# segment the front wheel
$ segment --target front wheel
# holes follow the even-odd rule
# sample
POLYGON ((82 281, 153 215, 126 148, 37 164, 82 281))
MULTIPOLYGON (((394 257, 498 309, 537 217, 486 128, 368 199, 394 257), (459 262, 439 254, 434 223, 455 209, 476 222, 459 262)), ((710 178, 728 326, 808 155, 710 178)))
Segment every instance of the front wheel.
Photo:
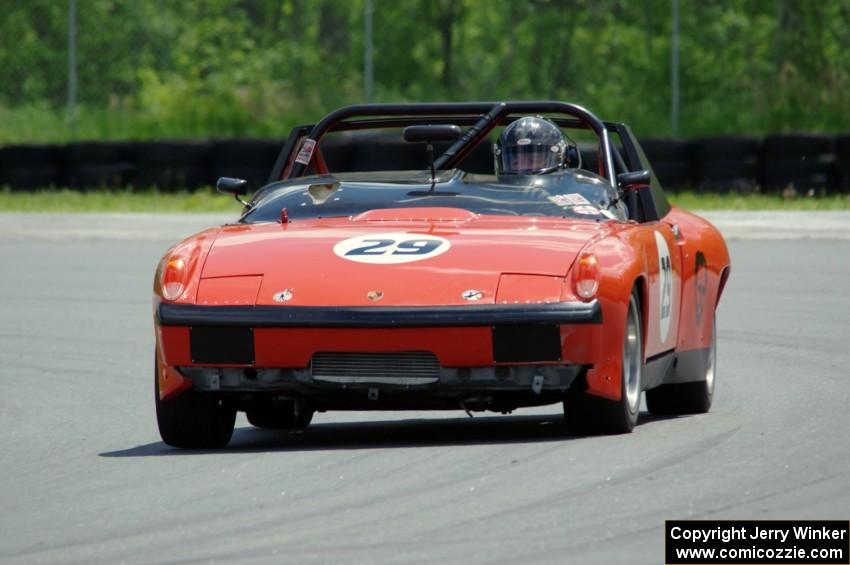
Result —
POLYGON ((201 449, 218 448, 226 446, 231 439, 235 424, 236 408, 229 402, 209 393, 201 393, 190 389, 173 398, 161 400, 159 393, 158 362, 155 362, 155 403, 158 426, 162 440, 167 444, 178 448, 201 449))
POLYGON ((641 314, 639 298, 635 288, 630 297, 623 339, 621 378, 621 394, 619 400, 614 401, 587 394, 584 390, 571 390, 564 402, 565 419, 570 430, 580 433, 605 433, 614 434, 631 432, 638 420, 642 387, 643 359, 643 344, 641 332, 641 314))

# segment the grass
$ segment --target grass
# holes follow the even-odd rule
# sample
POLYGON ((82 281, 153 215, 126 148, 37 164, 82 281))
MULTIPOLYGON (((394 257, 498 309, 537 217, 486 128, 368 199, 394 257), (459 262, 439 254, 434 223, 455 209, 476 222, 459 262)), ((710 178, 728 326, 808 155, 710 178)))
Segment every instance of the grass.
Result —
MULTIPOLYGON (((227 212, 239 210, 239 205, 230 197, 217 193, 211 187, 195 191, 161 192, 149 189, 143 190, 100 190, 83 192, 66 189, 53 189, 29 192, 0 189, 0 212, 138 212, 157 213, 180 212, 227 212)), ((745 210, 749 211, 772 210, 850 210, 850 195, 784 197, 780 195, 746 194, 699 194, 692 192, 670 193, 670 200, 680 207, 691 210, 745 210)))
POLYGON ((728 210, 751 211, 782 210, 814 211, 825 210, 850 210, 850 195, 846 194, 828 195, 793 195, 771 194, 741 194, 737 193, 719 194, 712 193, 702 194, 687 191, 668 194, 672 203, 682 208, 690 210, 728 210))
POLYGON ((145 212, 149 213, 178 212, 218 212, 239 211, 240 207, 233 198, 216 192, 210 188, 193 191, 161 192, 149 189, 145 190, 100 190, 84 192, 67 189, 56 189, 28 192, 0 190, 0 211, 11 212, 145 212))

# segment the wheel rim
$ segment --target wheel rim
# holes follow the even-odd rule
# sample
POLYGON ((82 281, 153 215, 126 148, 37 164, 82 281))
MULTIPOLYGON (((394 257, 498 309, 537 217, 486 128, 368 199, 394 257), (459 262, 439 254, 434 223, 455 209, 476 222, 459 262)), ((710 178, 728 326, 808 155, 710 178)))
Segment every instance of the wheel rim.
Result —
POLYGON ((715 383, 716 346, 716 321, 713 321, 712 332, 708 355, 705 379, 707 390, 709 395, 713 395, 715 383))
POLYGON ((638 320, 636 300, 632 297, 630 302, 623 347, 622 377, 625 384, 625 393, 629 411, 635 414, 638 410, 640 393, 641 361, 641 340, 640 329, 638 320))

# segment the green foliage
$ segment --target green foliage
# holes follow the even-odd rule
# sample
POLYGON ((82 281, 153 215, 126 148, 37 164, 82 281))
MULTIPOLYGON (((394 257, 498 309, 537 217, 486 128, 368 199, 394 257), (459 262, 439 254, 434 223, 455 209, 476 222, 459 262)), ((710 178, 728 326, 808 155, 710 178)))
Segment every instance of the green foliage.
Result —
MULTIPOLYGON (((77 106, 73 121, 68 114, 68 3, 54 0, 0 1, 0 143, 59 141, 70 139, 223 136, 282 136, 293 124, 311 122, 338 105, 364 101, 364 0, 205 0, 199 3, 164 0, 77 0, 77 106)), ((375 101, 421 101, 501 99, 567 99, 587 106, 606 118, 629 122, 640 136, 670 135, 671 0, 372 0, 374 11, 375 101)), ((681 133, 686 136, 803 131, 846 132, 850 92, 850 6, 847 0, 680 0, 681 133)))

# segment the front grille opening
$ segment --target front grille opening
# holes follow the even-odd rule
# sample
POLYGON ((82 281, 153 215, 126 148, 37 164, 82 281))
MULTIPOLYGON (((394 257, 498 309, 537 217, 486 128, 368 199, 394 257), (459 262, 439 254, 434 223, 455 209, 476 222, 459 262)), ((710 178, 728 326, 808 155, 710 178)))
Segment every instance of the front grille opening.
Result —
POLYGON ((419 351, 409 352, 386 352, 372 353, 350 352, 318 352, 313 355, 311 362, 311 373, 314 379, 329 379, 352 382, 373 379, 381 380, 388 379, 394 382, 414 382, 421 383, 439 380, 440 366, 438 359, 432 352, 419 351))
POLYGON ((493 343, 494 361, 498 363, 550 362, 561 361, 560 327, 555 324, 519 324, 515 325, 498 325, 493 327, 493 343))

